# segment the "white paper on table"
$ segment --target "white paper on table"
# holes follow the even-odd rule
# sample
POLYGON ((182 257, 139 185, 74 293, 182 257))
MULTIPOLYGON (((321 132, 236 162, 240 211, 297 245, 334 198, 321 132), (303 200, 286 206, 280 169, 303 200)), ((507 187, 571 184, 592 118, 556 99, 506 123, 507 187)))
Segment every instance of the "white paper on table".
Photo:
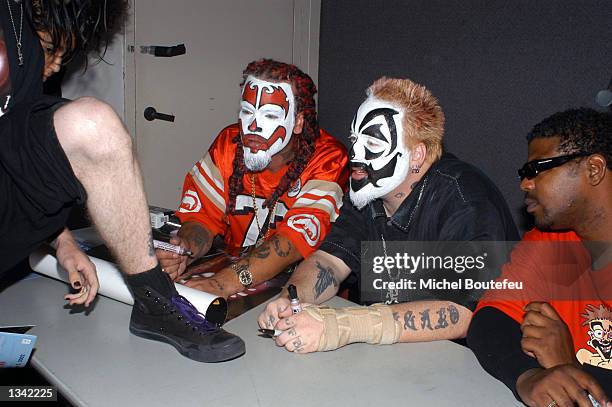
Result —
MULTIPOLYGON (((95 257, 90 256, 90 260, 95 264, 100 286, 98 293, 115 300, 131 305, 133 305, 133 297, 127 286, 122 274, 115 264, 95 257)), ((224 298, 175 283, 176 288, 179 294, 183 296, 197 308, 201 313, 205 315, 208 321, 220 324, 224 322, 227 314, 227 304, 224 298)), ((67 272, 59 265, 56 258, 45 248, 41 248, 31 254, 29 258, 30 265, 33 270, 49 277, 69 283, 67 272)))

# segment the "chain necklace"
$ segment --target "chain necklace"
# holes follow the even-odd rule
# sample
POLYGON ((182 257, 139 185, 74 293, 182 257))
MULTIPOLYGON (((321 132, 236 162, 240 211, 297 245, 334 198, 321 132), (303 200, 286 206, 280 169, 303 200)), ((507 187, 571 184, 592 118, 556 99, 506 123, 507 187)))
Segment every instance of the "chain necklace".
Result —
POLYGON ((9 10, 10 18, 12 26, 16 41, 17 52, 18 58, 18 65, 23 67, 24 59, 22 49, 22 40, 23 18, 23 6, 20 0, 19 2, 20 12, 20 16, 19 35, 17 35, 16 25, 15 24, 11 6, 10 3, 11 0, 7 0, 7 5, 9 10))
MULTIPOLYGON (((399 290, 396 288, 392 289, 388 287, 385 297, 385 304, 394 304, 399 303, 399 290)), ((391 269, 385 265, 386 270, 387 268, 387 273, 391 282, 398 282, 402 271, 398 270, 397 275, 394 277, 392 276, 391 269)), ((385 258, 388 257, 385 238, 382 232, 380 236, 382 242, 383 250, 385 258)))
MULTIPOLYGON (((385 297, 385 304, 390 304, 399 303, 399 291, 396 287, 395 289, 388 288, 385 297)), ((419 207, 428 178, 426 177, 423 182, 423 184, 421 187, 417 201, 409 219, 408 225, 410 225, 412 218, 412 216, 419 207)), ((391 269, 385 266, 387 273, 391 282, 399 282, 401 274, 401 270, 397 270, 396 276, 392 276, 391 269)), ((386 259, 388 257, 386 243, 383 232, 379 234, 382 242, 383 252, 386 259)))
POLYGON ((264 236, 262 236, 262 229, 259 222, 258 215, 258 211, 256 202, 255 185, 255 177, 254 173, 251 173, 251 193, 253 204, 254 214, 257 226, 259 232, 257 241, 255 245, 258 248, 269 236, 270 232, 270 224, 273 220, 275 216, 276 208, 278 200, 275 201, 272 211, 271 215, 267 223, 267 228, 265 232, 264 236))

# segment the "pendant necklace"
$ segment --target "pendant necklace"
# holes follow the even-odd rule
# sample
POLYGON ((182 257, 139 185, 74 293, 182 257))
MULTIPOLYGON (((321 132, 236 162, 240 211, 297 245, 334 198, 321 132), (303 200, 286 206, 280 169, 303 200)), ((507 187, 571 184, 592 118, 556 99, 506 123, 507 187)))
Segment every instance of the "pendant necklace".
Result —
POLYGON ((12 26, 16 41, 17 52, 18 58, 18 65, 23 67, 24 59, 22 49, 22 40, 23 18, 23 4, 19 0, 20 16, 19 34, 18 36, 10 2, 12 0, 7 0, 7 4, 9 11, 10 18, 12 26))
POLYGON ((278 200, 275 201, 270 217, 268 221, 264 226, 265 232, 262 237, 262 229, 259 222, 258 215, 258 211, 256 202, 255 185, 255 177, 254 173, 251 173, 251 193, 253 203, 254 215, 259 233, 258 238, 256 242, 255 247, 259 247, 268 237, 270 233, 270 224, 274 219, 278 200))

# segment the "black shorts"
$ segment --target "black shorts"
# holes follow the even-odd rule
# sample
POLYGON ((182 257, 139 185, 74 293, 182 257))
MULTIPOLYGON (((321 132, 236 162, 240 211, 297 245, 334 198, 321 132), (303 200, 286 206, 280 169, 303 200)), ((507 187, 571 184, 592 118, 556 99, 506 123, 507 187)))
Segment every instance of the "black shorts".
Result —
POLYGON ((58 141, 53 124, 53 113, 67 101, 59 98, 44 96, 34 101, 13 106, 9 112, 0 118, 0 275, 26 257, 44 241, 62 229, 73 205, 84 202, 86 198, 85 190, 77 179, 65 154, 58 141))

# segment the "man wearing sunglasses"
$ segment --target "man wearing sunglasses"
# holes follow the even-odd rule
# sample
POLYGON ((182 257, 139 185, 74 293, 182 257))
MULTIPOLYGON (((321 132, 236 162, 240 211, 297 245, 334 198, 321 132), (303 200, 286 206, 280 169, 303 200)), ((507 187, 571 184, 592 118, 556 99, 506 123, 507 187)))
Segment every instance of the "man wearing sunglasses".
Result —
POLYGON ((513 250, 510 263, 504 265, 500 279, 507 278, 524 282, 524 291, 488 291, 479 304, 468 333, 468 343, 485 369, 505 384, 527 405, 540 407, 597 405, 612 406, 609 398, 612 394, 612 117, 608 114, 582 108, 555 114, 535 126, 528 136, 528 161, 518 172, 525 195, 526 209, 534 218, 537 229, 528 232, 513 250))

